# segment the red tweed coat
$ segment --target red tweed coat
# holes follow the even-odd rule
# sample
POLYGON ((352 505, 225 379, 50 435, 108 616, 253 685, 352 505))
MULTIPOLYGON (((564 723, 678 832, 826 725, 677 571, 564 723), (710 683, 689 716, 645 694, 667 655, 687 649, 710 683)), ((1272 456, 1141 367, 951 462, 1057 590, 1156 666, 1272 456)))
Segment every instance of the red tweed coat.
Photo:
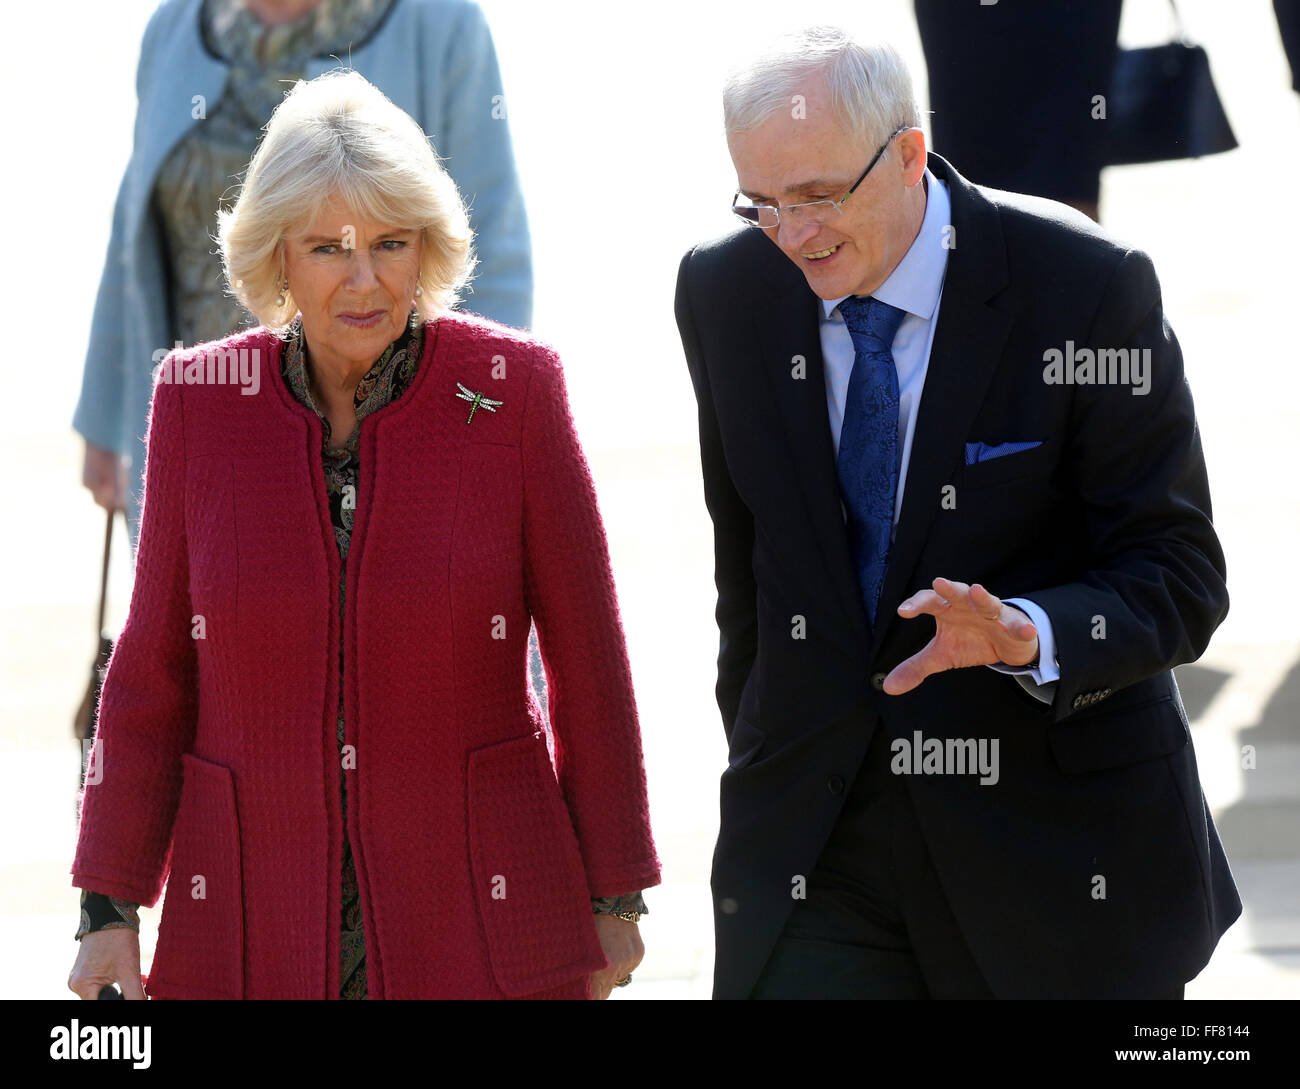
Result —
POLYGON ((352 842, 364 919, 370 998, 586 997, 586 975, 605 966, 588 900, 657 885, 659 868, 650 832, 637 715, 605 539, 591 479, 572 424, 559 360, 551 349, 517 332, 466 316, 446 316, 429 325, 419 371, 403 397, 361 421, 361 483, 347 568, 343 674, 340 678, 337 590, 340 568, 320 461, 320 419, 292 398, 279 375, 279 340, 263 327, 169 356, 161 375, 218 347, 257 353, 258 393, 207 374, 203 383, 156 382, 150 418, 144 504, 131 606, 105 677, 94 771, 86 788, 72 884, 153 906, 170 871, 147 992, 163 998, 337 998, 342 836, 352 842), (525 667, 530 613, 536 624, 547 676, 555 761, 552 765, 525 667), (340 682, 354 760, 340 761, 335 729, 340 682), (457 382, 503 403, 492 413, 457 398, 457 382), (347 829, 340 815, 340 774, 349 775, 347 829))

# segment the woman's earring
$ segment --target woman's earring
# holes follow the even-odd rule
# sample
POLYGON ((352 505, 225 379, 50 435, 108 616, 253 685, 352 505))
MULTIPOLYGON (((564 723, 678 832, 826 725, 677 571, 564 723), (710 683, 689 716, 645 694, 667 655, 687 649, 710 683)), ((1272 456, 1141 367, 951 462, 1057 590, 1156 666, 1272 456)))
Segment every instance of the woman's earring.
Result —
POLYGON ((415 292, 414 293, 417 298, 422 294, 422 287, 417 284, 415 288, 415 292))
POLYGON ((282 279, 280 286, 280 293, 277 299, 277 305, 284 306, 286 302, 286 293, 288 289, 287 279, 282 279))

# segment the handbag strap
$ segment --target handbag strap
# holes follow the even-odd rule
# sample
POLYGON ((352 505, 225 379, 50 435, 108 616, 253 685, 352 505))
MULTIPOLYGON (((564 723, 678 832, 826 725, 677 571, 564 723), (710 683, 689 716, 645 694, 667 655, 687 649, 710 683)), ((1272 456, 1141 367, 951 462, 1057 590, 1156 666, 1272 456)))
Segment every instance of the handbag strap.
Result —
POLYGON ((107 513, 106 525, 102 559, 100 588, 96 634, 97 640, 103 637, 106 606, 106 596, 114 517, 115 511, 110 509, 107 513))
POLYGON ((1175 40, 1186 45, 1190 45, 1191 41, 1187 34, 1176 0, 1169 0, 1169 3, 1173 19, 1175 40))

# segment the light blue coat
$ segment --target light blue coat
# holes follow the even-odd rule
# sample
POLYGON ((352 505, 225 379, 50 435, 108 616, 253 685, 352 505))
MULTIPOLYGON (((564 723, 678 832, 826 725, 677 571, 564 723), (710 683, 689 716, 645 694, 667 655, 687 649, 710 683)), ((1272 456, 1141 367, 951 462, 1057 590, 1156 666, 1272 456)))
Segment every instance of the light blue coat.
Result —
MULTIPOLYGON (((170 349, 164 236, 150 205, 156 177, 168 154, 196 123, 193 96, 202 95, 210 110, 223 94, 228 68, 202 45, 199 17, 202 0, 165 0, 153 14, 144 33, 137 76, 138 103, 132 152, 116 201, 108 252, 95 305, 81 394, 72 422, 74 429, 90 442, 133 458, 128 513, 132 542, 137 538, 147 424, 156 349, 170 349)), ((399 0, 380 28, 351 54, 350 64, 421 124, 470 206, 479 260, 478 273, 462 307, 512 326, 526 327, 531 321, 532 270, 527 222, 504 111, 500 75, 488 26, 477 4, 466 0, 399 0)), ((340 65, 340 60, 325 58, 309 61, 304 76, 310 79, 340 65)))

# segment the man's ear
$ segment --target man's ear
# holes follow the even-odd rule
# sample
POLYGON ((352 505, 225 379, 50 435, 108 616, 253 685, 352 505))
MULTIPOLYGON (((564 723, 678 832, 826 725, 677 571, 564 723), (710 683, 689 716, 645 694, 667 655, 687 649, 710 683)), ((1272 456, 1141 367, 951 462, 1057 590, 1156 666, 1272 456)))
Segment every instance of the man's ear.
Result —
POLYGON ((910 188, 919 183, 923 177, 927 164, 927 149, 923 130, 918 127, 905 130, 896 136, 896 144, 902 164, 904 184, 910 188))

